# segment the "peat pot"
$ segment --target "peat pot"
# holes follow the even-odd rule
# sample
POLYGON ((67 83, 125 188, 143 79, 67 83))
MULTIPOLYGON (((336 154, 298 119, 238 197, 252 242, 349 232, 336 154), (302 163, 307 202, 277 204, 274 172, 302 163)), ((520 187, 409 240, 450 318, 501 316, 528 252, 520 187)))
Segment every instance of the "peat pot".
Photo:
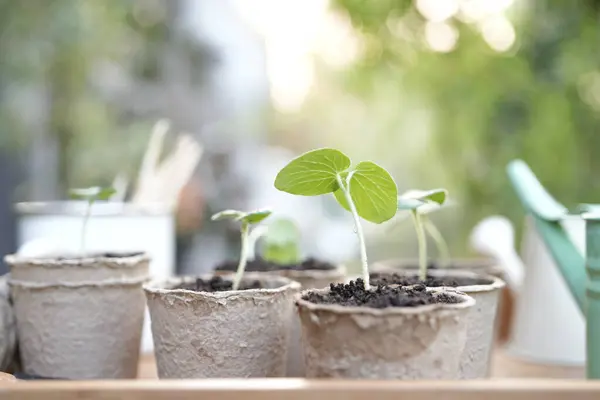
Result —
POLYGON ((466 338, 468 312, 475 302, 471 297, 454 290, 433 288, 428 290, 437 296, 443 293, 460 301, 453 304, 441 303, 411 307, 390 307, 381 309, 344 306, 333 304, 316 304, 303 299, 309 292, 328 293, 329 289, 306 291, 296 297, 302 328, 307 378, 396 379, 455 379, 459 377, 459 365, 466 338))
POLYGON ((22 368, 27 374, 51 378, 82 379, 132 379, 136 377, 145 304, 142 286, 148 277, 149 257, 144 253, 92 255, 75 258, 28 258, 8 255, 5 259, 10 268, 9 284, 13 298, 22 368))
MULTIPOLYGON (((194 277, 174 278, 164 281, 151 282, 145 288, 150 315, 159 379, 209 378, 285 377, 287 350, 293 314, 293 296, 300 291, 300 284, 283 277, 262 274, 246 273, 243 282, 259 281, 263 288, 214 292, 201 292, 175 287, 196 281, 194 277)), ((232 280, 233 275, 223 275, 224 279, 232 280)), ((205 280, 212 276, 203 276, 205 280)))
MULTIPOLYGON (((490 373, 495 333, 495 325, 500 295, 505 283, 499 278, 494 276, 474 273, 469 271, 450 269, 428 270, 428 275, 437 278, 449 277, 454 279, 471 278, 476 282, 452 288, 471 296, 475 301, 475 306, 470 309, 467 316, 468 324, 466 345, 461 359, 460 368, 462 379, 475 379, 488 378, 490 373)), ((418 269, 391 269, 383 265, 375 264, 372 269, 374 274, 395 274, 409 276, 418 276, 418 269)))

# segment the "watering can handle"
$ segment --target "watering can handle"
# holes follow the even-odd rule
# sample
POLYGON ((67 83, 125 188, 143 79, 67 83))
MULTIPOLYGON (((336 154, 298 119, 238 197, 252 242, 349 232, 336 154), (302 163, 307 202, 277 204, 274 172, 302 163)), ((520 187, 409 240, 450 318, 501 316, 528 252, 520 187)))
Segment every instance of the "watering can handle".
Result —
POLYGON ((507 165, 507 173, 517 195, 525 208, 534 215, 542 219, 552 221, 560 221, 569 211, 561 204, 556 201, 544 188, 526 163, 521 160, 514 160, 507 165))
POLYGON ((585 309, 585 286, 586 280, 585 259, 575 246, 561 224, 562 220, 568 215, 568 210, 554 199, 544 188, 524 161, 514 159, 507 167, 507 172, 516 193, 526 210, 533 218, 535 227, 559 269, 571 292, 583 313, 585 309))

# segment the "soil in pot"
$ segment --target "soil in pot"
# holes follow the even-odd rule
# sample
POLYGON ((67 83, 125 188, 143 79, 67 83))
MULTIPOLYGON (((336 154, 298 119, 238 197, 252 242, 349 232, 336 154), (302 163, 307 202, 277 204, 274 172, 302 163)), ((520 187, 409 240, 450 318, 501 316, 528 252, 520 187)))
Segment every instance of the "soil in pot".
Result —
MULTIPOLYGON (((259 272, 282 271, 288 270, 293 271, 311 271, 315 270, 324 271, 335 270, 336 266, 330 263, 316 259, 311 257, 306 259, 299 263, 293 264, 279 264, 271 262, 260 257, 258 257, 248 262, 245 270, 249 272, 259 272)), ((231 260, 232 261, 226 261, 220 264, 216 268, 217 271, 236 271, 239 262, 231 260)))
POLYGON ((453 287, 473 297, 476 302, 475 306, 469 311, 467 337, 466 345, 461 359, 460 372, 460 377, 464 379, 479 379, 488 377, 490 368, 492 346, 494 339, 494 328, 497 312, 499 295, 504 284, 500 279, 487 275, 474 274, 466 271, 447 269, 430 270, 425 282, 419 280, 417 270, 405 270, 401 272, 375 272, 371 274, 373 284, 386 285, 409 285, 414 284, 421 285, 425 284, 429 287, 453 287))
MULTIPOLYGON (((220 276, 215 276, 208 279, 198 278, 194 282, 181 284, 174 287, 171 289, 183 289, 198 292, 207 292, 211 293, 218 292, 231 291, 233 288, 233 282, 220 276)), ((262 282, 258 280, 251 280, 249 281, 242 281, 238 290, 263 289, 269 288, 262 282)))
POLYGON ((389 286, 379 285, 366 290, 360 278, 345 284, 333 284, 327 289, 305 291, 296 301, 302 324, 307 378, 395 379, 452 379, 460 377, 459 365, 466 338, 467 314, 475 300, 462 293, 443 288, 428 288, 422 284, 407 286, 393 285, 389 286))
POLYGON ((456 287, 480 285, 488 285, 493 283, 493 280, 479 277, 461 276, 436 276, 428 275, 425 281, 421 281, 417 275, 402 275, 394 273, 372 273, 370 277, 372 285, 398 285, 402 286, 419 285, 424 285, 428 287, 456 287))
POLYGON ((316 304, 334 304, 351 307, 387 308, 388 307, 416 307, 425 305, 442 303, 449 304, 454 304, 460 302, 459 298, 442 293, 435 295, 431 292, 428 292, 425 285, 419 284, 407 287, 397 286, 386 286, 382 283, 378 283, 376 288, 366 291, 363 280, 359 278, 355 281, 351 281, 347 284, 331 284, 329 292, 325 293, 310 292, 302 297, 302 299, 316 304))

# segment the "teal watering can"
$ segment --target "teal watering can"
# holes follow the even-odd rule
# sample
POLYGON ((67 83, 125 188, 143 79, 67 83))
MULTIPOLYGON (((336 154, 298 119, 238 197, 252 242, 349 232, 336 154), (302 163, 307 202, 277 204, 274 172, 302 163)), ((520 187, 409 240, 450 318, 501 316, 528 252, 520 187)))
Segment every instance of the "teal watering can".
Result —
POLYGON ((600 205, 581 205, 576 213, 570 213, 568 209, 558 202, 547 192, 527 165, 522 160, 515 160, 510 163, 507 168, 508 175, 516 193, 526 211, 531 217, 538 233, 558 267, 570 291, 586 319, 586 331, 587 375, 589 379, 600 379, 600 205), (566 218, 572 218, 578 215, 586 221, 586 257, 582 255, 570 238, 560 222, 566 218))

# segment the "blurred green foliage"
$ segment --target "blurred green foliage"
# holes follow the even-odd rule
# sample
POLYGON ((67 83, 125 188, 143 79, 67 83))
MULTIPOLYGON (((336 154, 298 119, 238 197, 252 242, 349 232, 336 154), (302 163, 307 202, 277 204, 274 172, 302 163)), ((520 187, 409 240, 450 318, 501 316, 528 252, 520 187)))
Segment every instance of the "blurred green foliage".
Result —
MULTIPOLYGON (((430 115, 432 123, 427 144, 418 157, 412 159, 410 171, 401 170, 400 163, 393 169, 401 182, 422 187, 429 185, 444 185, 462 206, 453 211, 445 230, 451 230, 455 250, 465 251, 465 240, 472 226, 481 218, 491 214, 504 214, 520 224, 523 213, 506 177, 505 166, 511 159, 522 158, 528 163, 551 192, 563 203, 600 202, 600 181, 596 175, 600 168, 600 54, 599 1, 516 0, 508 15, 516 30, 516 44, 506 53, 495 52, 485 42, 480 33, 473 25, 453 17, 451 22, 459 31, 457 47, 449 53, 432 52, 423 39, 425 20, 410 0, 335 0, 335 9, 348 16, 365 46, 359 59, 346 70, 336 84, 377 111, 373 104, 387 103, 395 111, 370 114, 372 124, 362 133, 372 141, 389 141, 400 157, 406 156, 420 139, 414 134, 407 133, 406 120, 412 117, 405 104, 418 104, 417 111, 430 115), (439 160, 432 166, 431 158, 439 160)), ((390 148, 379 144, 373 145, 394 165, 390 148)))
POLYGON ((105 87, 116 82, 107 82, 107 71, 117 73, 117 85, 123 79, 155 80, 161 56, 157 50, 166 41, 166 5, 159 1, 106 0, 100 1, 47 0, 32 0, 24 1, 0 0, 0 114, 0 148, 24 147, 37 135, 45 135, 57 144, 59 153, 59 180, 63 188, 94 183, 109 184, 114 176, 121 171, 132 173, 143 151, 151 125, 118 105, 112 92, 105 87))

